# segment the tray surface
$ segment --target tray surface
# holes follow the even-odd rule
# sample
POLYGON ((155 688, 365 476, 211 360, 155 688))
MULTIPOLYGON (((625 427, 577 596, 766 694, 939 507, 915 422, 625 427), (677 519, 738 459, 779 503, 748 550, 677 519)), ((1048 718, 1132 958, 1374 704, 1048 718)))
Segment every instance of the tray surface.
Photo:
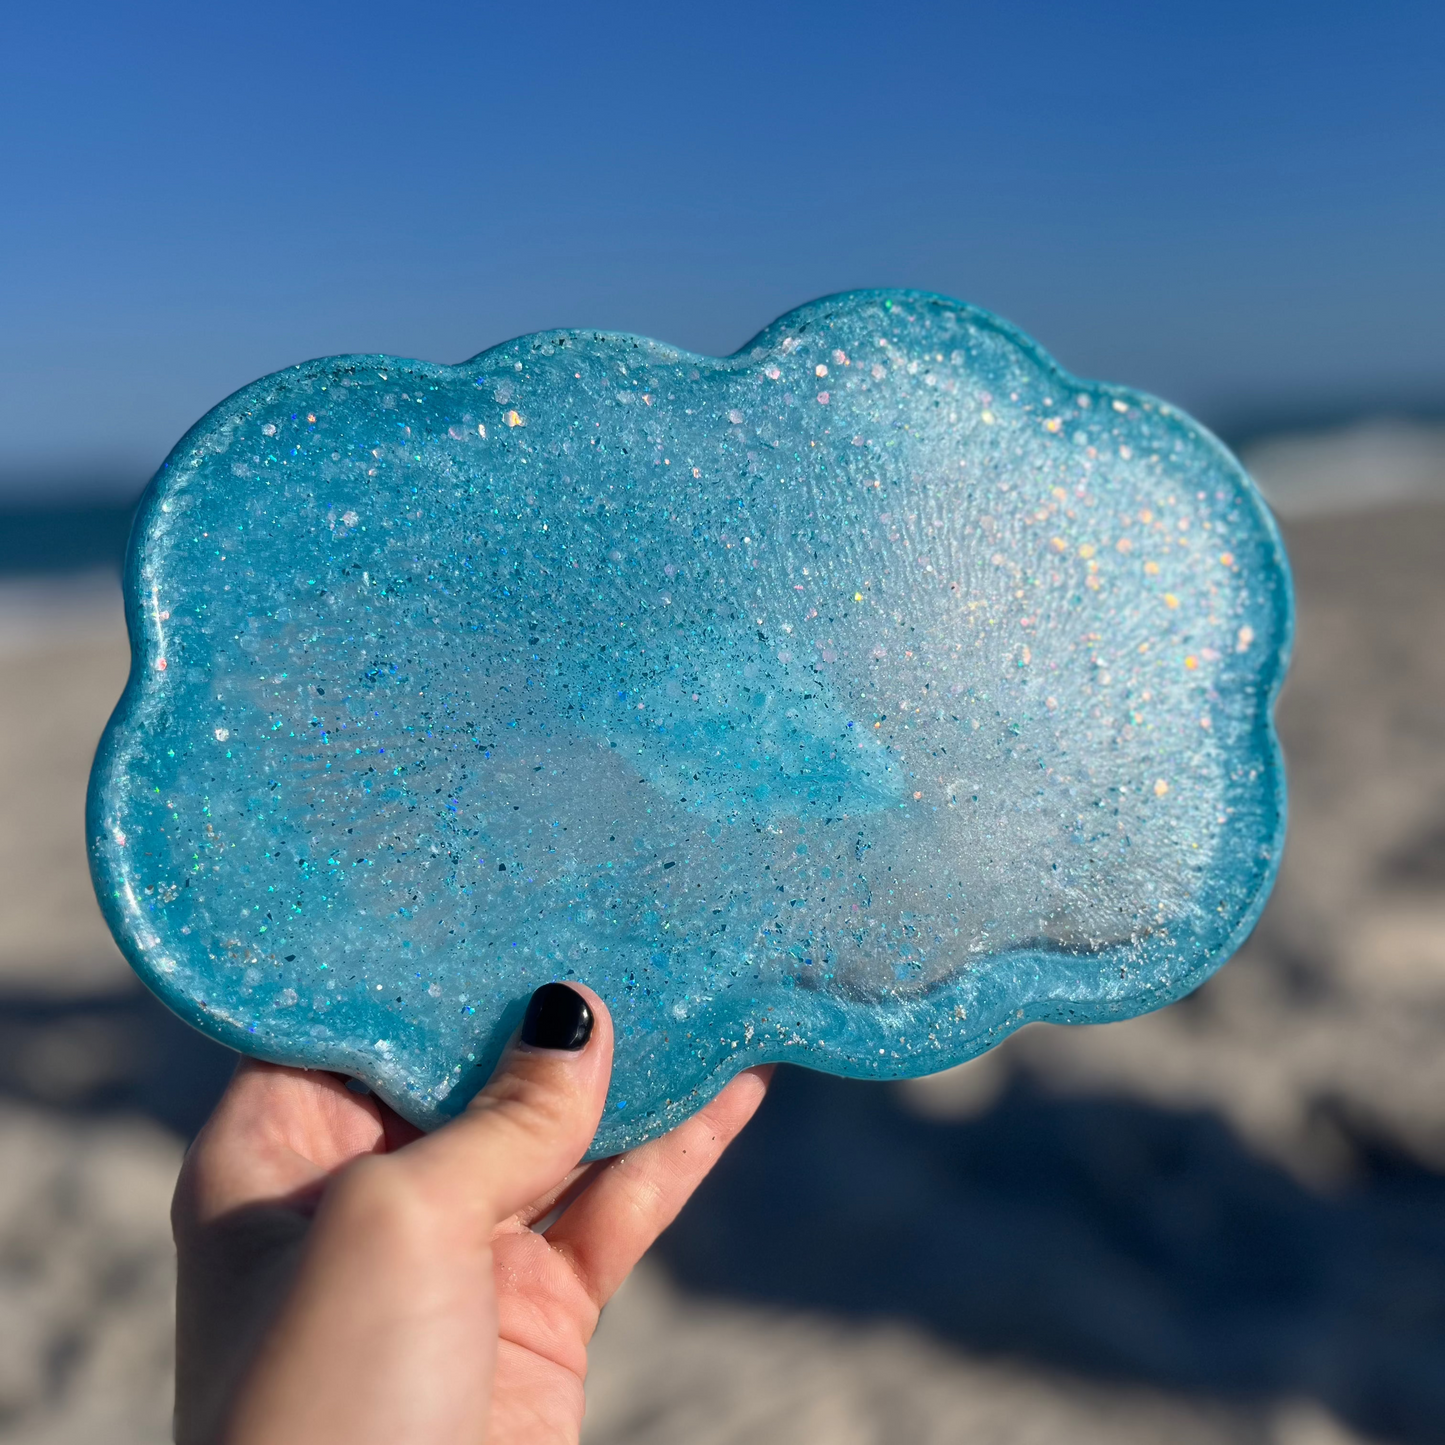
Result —
POLYGON ((453 367, 378 356, 328 357, 261 379, 216 408, 181 441, 143 499, 125 571, 133 672, 94 764, 88 824, 96 891, 121 947, 148 985, 189 1022, 245 1053, 354 1074, 423 1127, 455 1113, 483 1080, 537 985, 582 979, 605 997, 617 1024, 616 1072, 593 1154, 613 1153, 672 1127, 744 1066, 771 1059, 878 1079, 933 1072, 974 1056, 1026 1021, 1101 1022, 1156 1008, 1195 987, 1239 945, 1269 892, 1283 839, 1284 781, 1270 713, 1288 655, 1292 612, 1287 564, 1268 510, 1228 451, 1175 408, 1135 392, 1070 378, 1020 332, 979 309, 936 296, 876 290, 823 299, 789 314, 731 358, 707 358, 631 336, 575 330, 526 336, 453 367))

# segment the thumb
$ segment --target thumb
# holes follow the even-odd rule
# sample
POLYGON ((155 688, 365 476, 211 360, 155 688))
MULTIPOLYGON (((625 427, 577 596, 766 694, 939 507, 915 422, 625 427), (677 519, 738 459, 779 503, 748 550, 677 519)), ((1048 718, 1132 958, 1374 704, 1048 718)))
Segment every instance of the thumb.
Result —
POLYGON ((609 1013, 597 994, 582 985, 549 983, 533 993, 523 1022, 489 1081, 462 1114, 402 1153, 432 1197, 465 1215, 485 1212, 487 1228, 514 1214, 558 1184, 581 1159, 593 1137, 602 1111, 612 1066, 613 1032, 609 1013))

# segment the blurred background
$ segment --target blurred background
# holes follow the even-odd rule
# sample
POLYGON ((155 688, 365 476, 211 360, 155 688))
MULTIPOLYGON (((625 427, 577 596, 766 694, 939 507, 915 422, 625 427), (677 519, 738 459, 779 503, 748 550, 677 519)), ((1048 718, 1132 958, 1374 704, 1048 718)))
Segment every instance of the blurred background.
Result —
POLYGON ((186 426, 253 377, 315 355, 368 350, 454 362, 515 334, 558 325, 615 327, 722 354, 804 299, 858 285, 914 286, 978 302, 1023 325, 1072 370, 1148 389, 1189 408, 1242 453, 1280 516, 1297 574, 1300 643, 1279 714, 1291 772, 1292 832, 1275 898, 1241 956, 1190 999, 1147 1019, 1079 1030, 1032 1027, 983 1059, 935 1079, 877 1087, 784 1070, 765 1111, 604 1317, 594 1354, 588 1445, 982 1442, 992 1445, 1335 1445, 1445 1441, 1445 130, 1445 9, 1437 3, 852 3, 581 4, 64 3, 7 9, 0 55, 0 1364, 0 1441, 153 1445, 168 1439, 172 1264, 165 1210, 181 1151, 227 1078, 231 1059, 172 1019, 133 983, 100 922, 86 877, 81 806, 92 749, 127 671, 117 571, 135 496, 186 426))

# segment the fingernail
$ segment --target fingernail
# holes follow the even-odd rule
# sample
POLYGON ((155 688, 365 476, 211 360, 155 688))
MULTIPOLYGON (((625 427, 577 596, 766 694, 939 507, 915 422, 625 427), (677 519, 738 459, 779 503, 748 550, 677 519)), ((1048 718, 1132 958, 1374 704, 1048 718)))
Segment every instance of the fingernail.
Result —
POLYGON ((531 1047, 577 1051, 585 1047, 592 1033, 594 1021, 591 1009, 580 994, 562 983, 549 983, 536 990, 530 999, 520 1032, 520 1042, 531 1047))

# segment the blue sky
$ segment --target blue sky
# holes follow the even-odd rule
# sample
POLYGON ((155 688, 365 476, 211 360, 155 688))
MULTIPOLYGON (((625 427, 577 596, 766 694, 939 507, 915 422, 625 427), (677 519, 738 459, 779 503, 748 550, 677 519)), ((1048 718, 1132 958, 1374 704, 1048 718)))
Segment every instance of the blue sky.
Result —
POLYGON ((316 354, 375 350, 451 362, 518 333, 556 325, 612 326, 715 353, 733 350, 780 312, 821 293, 863 285, 921 286, 984 304, 1024 326, 1072 369, 1161 392, 1217 424, 1304 409, 1445 403, 1445 4, 1015 2, 1011 3, 469 4, 141 4, 58 3, 7 10, 0 71, 0 493, 136 485, 201 412, 253 377, 316 354))

